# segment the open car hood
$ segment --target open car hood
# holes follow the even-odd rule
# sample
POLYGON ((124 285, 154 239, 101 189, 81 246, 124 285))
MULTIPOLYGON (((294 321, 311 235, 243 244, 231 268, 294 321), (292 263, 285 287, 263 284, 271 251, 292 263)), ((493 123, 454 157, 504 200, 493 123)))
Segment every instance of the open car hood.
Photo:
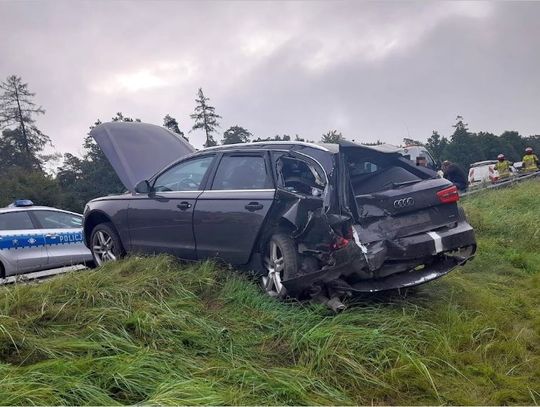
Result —
POLYGON ((134 192, 135 186, 140 181, 149 179, 158 171, 170 163, 194 152, 195 148, 180 136, 160 126, 137 122, 108 122, 95 127, 90 133, 102 150, 123 184, 129 191, 134 192))

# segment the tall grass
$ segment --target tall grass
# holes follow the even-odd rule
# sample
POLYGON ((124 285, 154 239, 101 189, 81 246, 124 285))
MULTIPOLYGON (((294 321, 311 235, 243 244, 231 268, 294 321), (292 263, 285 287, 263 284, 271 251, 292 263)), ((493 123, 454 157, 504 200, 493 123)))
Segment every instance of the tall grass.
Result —
POLYGON ((92 271, 79 272, 34 284, 8 286, 0 289, 0 403, 5 405, 58 404, 261 404, 540 404, 540 218, 540 183, 529 182, 507 190, 483 193, 463 203, 478 233, 479 251, 476 260, 442 279, 410 291, 406 296, 390 293, 353 299, 346 311, 334 317, 323 306, 296 302, 280 303, 263 295, 253 280, 207 263, 182 265, 167 257, 133 258, 92 271))

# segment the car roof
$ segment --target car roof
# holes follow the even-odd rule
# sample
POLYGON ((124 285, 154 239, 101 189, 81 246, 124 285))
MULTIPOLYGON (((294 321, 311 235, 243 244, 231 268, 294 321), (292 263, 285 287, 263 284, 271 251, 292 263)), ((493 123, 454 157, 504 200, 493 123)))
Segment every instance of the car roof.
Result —
POLYGON ((224 145, 209 147, 198 151, 197 153, 209 151, 223 151, 258 148, 267 149, 292 149, 297 146, 308 147, 334 154, 339 152, 340 147, 355 147, 377 151, 383 153, 395 153, 399 151, 397 147, 388 144, 372 145, 366 145, 345 140, 338 143, 305 142, 299 141, 262 141, 246 143, 241 143, 224 145))
POLYGON ((497 163, 497 160, 485 160, 487 161, 483 161, 472 163, 470 166, 471 168, 480 166, 489 165, 497 163))
POLYGON ((209 147, 199 151, 216 151, 227 150, 246 149, 257 148, 270 149, 274 147, 277 148, 282 148, 286 149, 288 145, 290 149, 294 146, 300 146, 309 147, 329 152, 333 152, 334 149, 336 153, 339 146, 336 144, 331 144, 315 143, 296 141, 258 141, 260 142, 241 143, 222 145, 209 147))

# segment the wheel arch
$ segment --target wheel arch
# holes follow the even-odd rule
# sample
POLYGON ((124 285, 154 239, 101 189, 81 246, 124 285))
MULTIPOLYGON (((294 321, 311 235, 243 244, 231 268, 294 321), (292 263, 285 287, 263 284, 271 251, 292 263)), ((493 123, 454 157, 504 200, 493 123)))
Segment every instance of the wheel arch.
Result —
POLYGON ((280 217, 280 218, 270 224, 263 226, 263 229, 257 238, 257 242, 255 246, 253 251, 261 253, 261 255, 264 250, 266 244, 271 237, 273 235, 277 233, 287 233, 291 234, 297 229, 295 225, 290 221, 284 217, 280 217))
POLYGON ((0 278, 6 278, 6 276, 5 267, 1 259, 0 260, 0 278))
POLYGON ((84 237, 87 247, 89 244, 90 240, 93 229, 99 224, 104 223, 109 223, 114 226, 111 218, 102 211, 98 210, 94 210, 85 216, 84 227, 84 237))
POLYGON ((280 232, 292 234, 297 229, 295 225, 287 219, 282 216, 274 221, 266 223, 263 225, 259 233, 251 251, 249 263, 247 264, 247 268, 258 272, 263 272, 264 270, 262 257, 266 248, 265 246, 271 237, 273 235, 280 232))

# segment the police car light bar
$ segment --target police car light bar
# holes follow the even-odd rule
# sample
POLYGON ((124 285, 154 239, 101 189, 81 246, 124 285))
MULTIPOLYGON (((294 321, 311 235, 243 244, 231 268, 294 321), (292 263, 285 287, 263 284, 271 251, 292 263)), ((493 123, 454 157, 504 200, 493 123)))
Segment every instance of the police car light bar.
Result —
POLYGON ((18 199, 20 200, 16 200, 12 205, 15 207, 24 207, 33 206, 33 202, 31 200, 25 199, 18 199))

